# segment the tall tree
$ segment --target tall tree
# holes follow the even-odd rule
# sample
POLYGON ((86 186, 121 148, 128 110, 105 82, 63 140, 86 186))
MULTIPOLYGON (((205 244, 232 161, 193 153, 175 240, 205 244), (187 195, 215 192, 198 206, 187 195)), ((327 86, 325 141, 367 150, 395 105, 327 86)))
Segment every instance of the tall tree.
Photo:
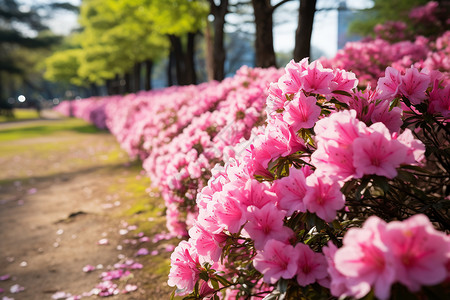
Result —
POLYGON ((304 58, 310 56, 311 48, 311 39, 315 14, 316 10, 316 0, 300 0, 299 10, 298 17, 298 25, 295 34, 295 45, 293 54, 294 60, 299 61, 304 58))
POLYGON ((171 50, 168 67, 168 73, 170 77, 174 66, 176 71, 176 81, 172 78, 168 78, 168 82, 175 83, 181 85, 196 83, 196 73, 194 61, 195 43, 195 38, 198 33, 204 26, 206 17, 208 13, 208 7, 206 1, 194 0, 153 0, 151 6, 150 15, 160 34, 166 34, 170 41, 171 45, 171 50))
POLYGON ((17 1, 13 0, 0 0, 0 97, 0 101, 4 101, 8 97, 14 92, 11 88, 12 85, 25 85, 31 89, 38 88, 38 85, 34 84, 37 75, 36 64, 43 58, 38 54, 42 54, 47 49, 59 41, 60 37, 53 35, 43 23, 40 15, 35 7, 31 6, 28 11, 21 10, 17 1))
POLYGON ((280 1, 274 5, 272 5, 270 0, 252 0, 254 12, 256 31, 255 41, 256 67, 267 67, 276 66, 276 58, 273 43, 273 13, 277 8, 292 0, 284 0, 280 1))

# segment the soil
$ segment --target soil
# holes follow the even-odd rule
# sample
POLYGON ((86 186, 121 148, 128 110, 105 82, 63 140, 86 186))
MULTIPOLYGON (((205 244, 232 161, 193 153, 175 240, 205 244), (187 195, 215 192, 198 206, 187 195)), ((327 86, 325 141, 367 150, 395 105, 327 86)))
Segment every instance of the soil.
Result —
MULTIPOLYGON (((126 211, 133 208, 135 194, 126 191, 131 178, 146 184, 137 163, 130 162, 128 157, 119 147, 113 136, 106 132, 89 133, 66 132, 59 134, 4 142, 0 142, 0 163, 0 276, 8 274, 10 278, 0 282, 0 288, 4 289, 0 296, 17 299, 51 299, 56 292, 64 292, 76 295, 91 291, 101 280, 98 275, 111 268, 114 264, 129 258, 144 264, 144 270, 132 270, 133 275, 126 280, 116 282, 122 289, 126 283, 139 286, 136 291, 109 297, 113 299, 169 299, 172 288, 167 286, 167 259, 171 253, 165 253, 160 257, 135 257, 136 250, 143 245, 150 250, 163 247, 155 244, 139 245, 124 244, 124 239, 136 239, 137 232, 130 229, 127 235, 121 235, 118 230, 127 228, 130 217, 126 218, 126 211), (160 268, 162 260, 165 272, 150 272, 152 260, 160 262, 154 266, 160 268), (10 287, 17 284, 26 289, 18 293, 10 293, 10 287), (97 266, 97 270, 87 273, 81 270, 87 264, 97 266), (108 245, 98 245, 100 239, 108 239, 108 245)), ((40 126, 54 122, 65 122, 52 120, 34 120, 32 121, 0 124, 0 136, 2 129, 35 124, 40 126)), ((151 231, 155 233, 163 230, 159 221, 151 231)), ((85 299, 93 299, 99 296, 90 296, 85 299)), ((144 232, 151 237, 150 232, 144 232)))

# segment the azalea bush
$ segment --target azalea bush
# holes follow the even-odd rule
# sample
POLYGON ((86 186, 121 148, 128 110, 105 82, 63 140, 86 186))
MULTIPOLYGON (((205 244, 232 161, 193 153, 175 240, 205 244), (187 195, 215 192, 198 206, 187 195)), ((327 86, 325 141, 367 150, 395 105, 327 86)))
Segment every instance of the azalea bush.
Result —
POLYGON ((218 298, 233 299, 318 299, 334 297, 374 297, 382 299, 415 295, 420 298, 435 298, 449 293, 450 263, 450 200, 448 187, 450 183, 450 130, 447 123, 450 118, 450 89, 447 78, 441 72, 411 67, 402 72, 389 67, 374 88, 358 89, 358 80, 355 74, 344 70, 323 68, 319 61, 310 63, 305 59, 298 63, 291 61, 278 81, 271 84, 268 97, 266 126, 253 131, 250 139, 237 144, 235 154, 224 166, 216 165, 207 184, 197 196, 198 215, 189 231, 189 240, 181 242, 172 255, 169 285, 177 287, 175 294, 184 295, 186 299, 218 298))

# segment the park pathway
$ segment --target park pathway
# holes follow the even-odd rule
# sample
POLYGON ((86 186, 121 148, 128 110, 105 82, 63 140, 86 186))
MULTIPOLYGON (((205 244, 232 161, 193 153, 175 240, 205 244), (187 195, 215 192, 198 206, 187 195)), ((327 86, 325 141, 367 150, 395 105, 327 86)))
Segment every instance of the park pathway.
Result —
MULTIPOLYGON (((86 296, 100 281, 99 276, 103 272, 112 270, 114 264, 131 259, 138 261, 143 258, 144 269, 133 270, 132 274, 116 283, 122 293, 111 299, 167 299, 171 289, 164 282, 168 279, 161 274, 149 274, 148 269, 151 259, 167 260, 169 252, 162 258, 136 257, 136 250, 143 245, 130 245, 123 242, 137 239, 137 228, 129 226, 126 211, 132 209, 137 196, 146 201, 145 187, 150 183, 141 173, 138 163, 130 162, 127 156, 119 147, 113 136, 106 132, 99 132, 89 125, 77 119, 21 121, 0 126, 0 298, 11 299, 62 299, 70 293, 75 296, 84 294, 87 300, 98 296, 86 296), (141 185, 141 192, 137 194, 129 190, 130 182, 136 186, 141 185), (82 270, 87 265, 96 266, 95 270, 87 273, 82 270), (137 290, 124 294, 123 289, 127 283, 130 290, 137 290)), ((160 221, 153 233, 163 230, 160 221)), ((155 253, 156 245, 144 245, 155 253)))

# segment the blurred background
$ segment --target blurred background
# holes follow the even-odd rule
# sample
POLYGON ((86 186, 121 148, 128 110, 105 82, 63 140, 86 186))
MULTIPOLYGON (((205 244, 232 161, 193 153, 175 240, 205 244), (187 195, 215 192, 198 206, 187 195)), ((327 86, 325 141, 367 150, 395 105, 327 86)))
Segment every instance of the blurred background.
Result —
POLYGON ((386 20, 401 20, 408 22, 407 13, 410 8, 428 2, 423 0, 251 0, 71 0, 61 1, 39 0, 0 0, 0 110, 7 110, 11 107, 34 107, 38 109, 58 104, 62 100, 104 95, 123 94, 176 85, 196 84, 210 80, 219 80, 232 75, 243 65, 254 67, 282 67, 292 59, 331 57, 349 41, 355 41, 371 34, 373 26, 386 20))

